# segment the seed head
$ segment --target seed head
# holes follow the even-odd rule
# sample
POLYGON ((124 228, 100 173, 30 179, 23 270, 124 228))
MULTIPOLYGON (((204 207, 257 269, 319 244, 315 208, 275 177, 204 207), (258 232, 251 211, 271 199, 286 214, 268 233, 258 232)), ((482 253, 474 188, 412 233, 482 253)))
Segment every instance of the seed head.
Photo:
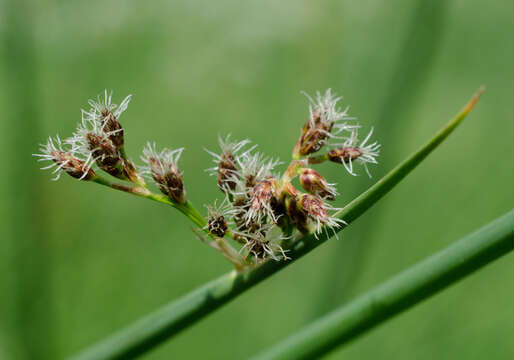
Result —
POLYGON ((316 195, 323 199, 330 200, 334 200, 337 195, 337 191, 334 185, 327 182, 325 178, 314 169, 303 169, 300 174, 300 182, 302 186, 305 190, 311 194, 316 195))
POLYGON ((64 145, 60 138, 56 135, 55 139, 49 138, 47 144, 41 144, 40 150, 42 154, 32 154, 40 158, 38 161, 51 161, 53 163, 41 169, 49 169, 55 167, 53 173, 57 175, 53 180, 57 180, 59 178, 62 171, 66 172, 71 176, 80 180, 93 180, 96 176, 93 170, 87 165, 87 161, 82 160, 75 155, 71 149, 64 149, 64 145))
POLYGON ((155 143, 147 143, 147 144, 143 151, 143 156, 140 158, 148 165, 143 168, 143 173, 150 174, 158 186, 160 191, 171 198, 173 200, 181 204, 185 203, 185 192, 182 174, 177 165, 179 159, 182 153, 183 148, 172 150, 165 148, 161 151, 157 152, 155 143))

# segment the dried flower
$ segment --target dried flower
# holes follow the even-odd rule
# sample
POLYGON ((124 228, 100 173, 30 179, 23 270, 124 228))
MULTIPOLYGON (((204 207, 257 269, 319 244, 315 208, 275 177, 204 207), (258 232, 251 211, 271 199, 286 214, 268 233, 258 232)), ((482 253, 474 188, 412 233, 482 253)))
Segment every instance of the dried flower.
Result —
POLYGON ((351 135, 344 143, 337 145, 337 148, 329 152, 327 156, 330 161, 343 164, 349 173, 353 175, 357 175, 353 171, 353 162, 356 161, 362 165, 370 178, 371 175, 367 166, 367 163, 377 164, 376 156, 378 157, 381 145, 376 142, 366 145, 373 132, 372 128, 365 139, 358 145, 358 134, 357 130, 352 131, 351 135))
POLYGON ((183 148, 172 150, 165 148, 159 152, 156 149, 156 144, 147 143, 147 144, 143 151, 142 161, 148 165, 143 169, 143 173, 150 174, 158 186, 160 191, 171 198, 173 200, 181 204, 185 204, 185 192, 182 174, 177 165, 179 159, 182 153, 183 148))
POLYGON ((302 186, 305 190, 311 194, 316 195, 324 199, 329 200, 334 200, 337 195, 337 191, 334 185, 327 182, 325 178, 319 174, 316 170, 308 168, 301 171, 300 178, 300 182, 302 186))
POLYGON ((53 172, 57 176, 52 180, 56 180, 59 178, 62 171, 66 172, 71 176, 80 180, 93 180, 96 176, 93 170, 87 165, 87 161, 82 160, 75 155, 71 149, 68 150, 64 149, 64 145, 59 136, 56 136, 54 140, 49 136, 47 144, 41 144, 40 150, 42 154, 32 154, 35 156, 40 157, 39 161, 51 161, 53 163, 41 169, 49 169, 55 167, 53 172))

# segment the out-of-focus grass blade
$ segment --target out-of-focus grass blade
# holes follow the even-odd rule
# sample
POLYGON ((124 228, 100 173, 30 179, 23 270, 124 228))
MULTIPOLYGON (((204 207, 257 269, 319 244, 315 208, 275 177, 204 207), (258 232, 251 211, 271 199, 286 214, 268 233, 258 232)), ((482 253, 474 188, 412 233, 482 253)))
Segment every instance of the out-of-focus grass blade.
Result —
POLYGON ((513 210, 471 234, 461 239, 439 252, 417 264, 354 300, 312 323, 256 357, 253 359, 306 359, 317 358, 342 344, 346 343, 392 317, 413 306, 514 249, 514 210, 513 210))
MULTIPOLYGON (((326 241, 329 237, 325 231, 318 239, 311 235, 303 236, 287 254, 293 259, 289 261, 269 261, 255 268, 240 272, 232 271, 178 299, 168 304, 108 338, 88 348, 76 355, 72 359, 117 359, 134 357, 149 350, 188 327, 233 299, 243 292, 287 266, 326 241)), ((482 90, 480 90, 452 120, 447 124, 426 144, 397 166, 370 188, 337 213, 348 225, 361 215, 395 186, 410 172, 418 165, 455 129, 471 110, 479 99, 482 90)), ((344 226, 336 230, 342 230, 344 226)))

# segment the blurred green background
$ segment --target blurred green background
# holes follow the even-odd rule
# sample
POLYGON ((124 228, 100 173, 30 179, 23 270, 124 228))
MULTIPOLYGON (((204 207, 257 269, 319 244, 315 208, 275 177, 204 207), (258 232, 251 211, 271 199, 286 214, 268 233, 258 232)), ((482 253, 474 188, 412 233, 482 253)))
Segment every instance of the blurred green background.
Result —
MULTIPOLYGON (((145 359, 242 359, 261 350, 323 314, 512 208, 514 179, 513 152, 514 3, 510 1, 447 0, 427 1, 398 0, 388 1, 156 1, 0 0, 0 143, 4 161, 0 181, 0 359, 58 359, 69 355, 231 268, 225 260, 194 237, 186 221, 173 209, 92 184, 80 183, 67 176, 55 183, 31 156, 48 135, 70 136, 88 99, 111 88, 118 103, 129 92, 134 98, 123 118, 129 155, 136 160, 146 140, 156 141, 159 146, 187 147, 181 161, 189 198, 199 207, 221 197, 214 180, 203 171, 212 164, 202 148, 216 149, 217 133, 252 138, 265 153, 287 160, 307 114, 307 100, 298 92, 335 89, 366 129, 375 126, 375 138, 383 144, 380 165, 371 169, 375 178, 352 177, 335 164, 319 167, 328 179, 339 184, 338 206, 347 203, 420 145, 456 113, 482 83, 488 88, 472 115, 450 138, 395 190, 335 239, 150 353, 145 359)), ((514 256, 508 256, 330 355, 329 359, 434 359, 514 359, 514 256)))

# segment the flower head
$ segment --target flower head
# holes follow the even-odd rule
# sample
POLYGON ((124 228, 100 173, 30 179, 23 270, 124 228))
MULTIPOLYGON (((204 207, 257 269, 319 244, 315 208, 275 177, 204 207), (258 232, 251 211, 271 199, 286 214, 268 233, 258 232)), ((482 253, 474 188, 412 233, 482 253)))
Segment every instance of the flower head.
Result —
POLYGON ((312 126, 315 126, 318 122, 324 130, 330 131, 334 126, 340 129, 347 129, 347 125, 345 123, 339 124, 338 121, 345 120, 351 120, 352 118, 348 116, 348 111, 349 107, 347 107, 343 110, 340 109, 337 104, 343 97, 337 97, 332 93, 331 89, 327 89, 324 95, 317 91, 315 99, 314 99, 305 92, 302 93, 308 98, 310 104, 309 106, 310 116, 309 120, 312 126))
POLYGON ((65 142, 71 146, 73 150, 88 159, 90 165, 94 163, 101 169, 114 177, 125 180, 127 179, 125 162, 121 157, 117 149, 107 135, 102 130, 98 123, 88 123, 84 121, 78 127, 76 131, 71 138, 66 139, 65 142))
POLYGON ((304 95, 308 98, 310 103, 309 108, 310 116, 303 128, 299 139, 293 151, 294 156, 305 156, 317 152, 327 143, 328 139, 343 131, 346 131, 358 127, 345 122, 339 123, 340 120, 352 120, 347 114, 348 108, 342 110, 336 105, 342 98, 332 94, 331 89, 328 89, 323 95, 318 91, 314 99, 304 92, 304 95))
POLYGON ((367 143, 373 132, 372 128, 368 134, 362 142, 358 145, 358 131, 354 130, 349 138, 344 143, 336 145, 336 149, 330 151, 327 155, 330 161, 343 164, 349 173, 353 175, 357 175, 353 171, 353 162, 355 161, 363 166, 369 177, 372 177, 366 164, 371 163, 376 164, 378 163, 376 159, 379 155, 381 145, 376 142, 368 144, 367 143))
POLYGON ((205 228, 212 234, 218 237, 223 237, 228 229, 228 225, 232 223, 231 218, 237 213, 237 209, 234 208, 227 198, 226 198, 218 205, 216 200, 213 205, 207 205, 208 214, 207 219, 207 224, 205 228))
POLYGON ((182 174, 177 165, 179 159, 183 151, 183 148, 172 150, 165 148, 161 151, 157 151, 155 143, 147 143, 147 144, 143 151, 142 161, 148 165, 143 169, 143 173, 150 174, 155 181, 161 192, 168 196, 173 200, 181 204, 185 203, 185 192, 182 174))
POLYGON ((87 103, 91 106, 89 111, 82 110, 84 118, 91 120, 101 120, 105 117, 110 114, 117 118, 119 118, 122 114, 128 107, 132 95, 126 96, 123 101, 119 105, 112 103, 112 91, 108 93, 106 89, 103 95, 103 99, 99 94, 96 100, 89 99, 87 103))
POLYGON ((334 200, 337 195, 337 191, 334 184, 328 183, 326 179, 314 169, 307 168, 302 170, 300 174, 300 182, 303 188, 311 194, 316 195, 324 199, 330 200, 334 200))
POLYGON ((117 178, 130 181, 141 186, 145 185, 144 181, 138 172, 131 160, 124 158, 121 154, 121 149, 114 144, 109 133, 106 133, 100 123, 83 120, 79 125, 72 137, 65 140, 66 143, 70 145, 75 152, 87 158, 88 165, 96 164, 100 169, 117 178))
POLYGON ((337 209, 324 202, 321 198, 315 195, 307 194, 301 194, 294 198, 290 199, 290 202, 287 204, 288 212, 293 222, 298 228, 301 231, 305 233, 314 231, 317 236, 322 230, 322 224, 332 229, 339 227, 344 221, 336 217, 330 216, 329 211, 337 209), (310 225, 312 221, 314 228, 310 225))
POLYGON ((83 121, 95 123, 99 125, 116 147, 120 147, 124 145, 124 130, 119 122, 119 118, 124 111, 126 110, 131 99, 131 95, 129 95, 118 105, 112 103, 112 92, 108 93, 106 89, 102 99, 99 95, 96 100, 89 100, 90 110, 88 111, 82 110, 82 117, 83 121))
POLYGON ((278 202, 278 182, 274 177, 269 177, 258 182, 253 188, 250 193, 250 199, 248 209, 245 215, 246 221, 245 219, 246 226, 253 222, 262 223, 266 217, 274 223, 277 223, 277 216, 274 210, 274 204, 278 202))
MULTIPOLYGON (((246 145, 250 143, 250 140, 246 139, 238 142, 235 142, 230 139, 231 134, 228 134, 224 140, 220 135, 218 138, 219 145, 222 153, 218 154, 205 149, 213 158, 213 162, 217 163, 215 167, 207 169, 212 175, 216 175, 218 180, 218 186, 222 191, 226 192, 235 190, 236 184, 233 178, 238 176, 237 171, 238 171, 237 166, 236 158, 238 154, 246 145)), ((246 151, 251 151, 254 147, 246 151)))
POLYGON ((49 136, 47 144, 41 144, 40 150, 42 154, 32 154, 35 156, 40 157, 39 161, 51 161, 53 163, 41 169, 46 169, 55 168, 53 172, 57 176, 53 179, 55 180, 59 178, 62 171, 66 172, 71 176, 80 180, 93 180, 96 176, 93 170, 88 166, 86 161, 77 157, 74 153, 72 149, 64 149, 64 145, 59 136, 56 136, 54 140, 49 136))
POLYGON ((272 176, 272 172, 275 167, 281 163, 279 159, 268 158, 259 152, 252 154, 246 152, 236 158, 239 171, 232 178, 236 183, 236 188, 233 194, 238 195, 242 193, 249 194, 258 183, 272 176))

